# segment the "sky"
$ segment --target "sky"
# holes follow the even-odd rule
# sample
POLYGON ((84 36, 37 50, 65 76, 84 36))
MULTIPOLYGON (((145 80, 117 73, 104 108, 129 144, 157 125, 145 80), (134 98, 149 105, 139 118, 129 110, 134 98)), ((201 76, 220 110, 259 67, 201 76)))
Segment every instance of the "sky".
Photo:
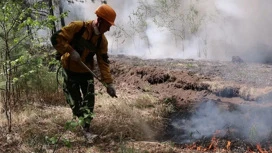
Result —
MULTIPOLYGON (((163 0, 132 0, 128 1, 118 0, 107 0, 108 4, 117 12, 116 26, 112 27, 110 31, 106 33, 109 43, 109 54, 122 54, 136 56, 146 59, 161 59, 165 58, 192 59, 204 59, 230 61, 233 56, 239 56, 245 61, 264 62, 272 58, 272 26, 272 8, 271 10, 272 0, 176 0, 169 0, 164 2, 163 0)), ((76 2, 72 4, 64 3, 65 10, 69 10, 69 15, 66 21, 67 23, 73 20, 89 20, 97 18, 93 11, 100 5, 100 1, 93 2, 86 0, 87 3, 82 3, 76 2)))

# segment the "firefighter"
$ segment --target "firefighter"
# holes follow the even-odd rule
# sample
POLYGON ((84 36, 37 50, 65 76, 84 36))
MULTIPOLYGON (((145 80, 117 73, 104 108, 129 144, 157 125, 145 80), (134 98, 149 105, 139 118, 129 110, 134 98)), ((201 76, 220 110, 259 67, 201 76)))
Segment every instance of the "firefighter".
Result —
POLYGON ((88 139, 93 139, 96 135, 90 132, 90 127, 95 101, 94 76, 80 63, 82 62, 92 70, 94 69, 94 55, 96 55, 97 62, 101 75, 101 81, 105 84, 108 94, 112 97, 116 97, 116 92, 113 83, 113 79, 110 72, 110 67, 108 57, 108 41, 104 34, 106 32, 110 30, 110 28, 114 23, 116 17, 116 13, 108 4, 103 4, 97 8, 95 12, 98 18, 86 22, 82 21, 74 21, 52 35, 51 40, 53 46, 57 51, 60 56, 61 64, 63 68, 63 74, 64 80, 63 89, 66 100, 72 109, 73 115, 84 120, 83 130, 84 136, 88 139))

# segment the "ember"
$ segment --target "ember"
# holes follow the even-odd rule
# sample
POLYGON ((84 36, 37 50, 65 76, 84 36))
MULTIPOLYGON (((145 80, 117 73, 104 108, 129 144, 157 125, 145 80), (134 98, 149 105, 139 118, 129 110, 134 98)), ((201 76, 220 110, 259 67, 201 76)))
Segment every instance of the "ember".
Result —
POLYGON ((210 150, 214 149, 212 148, 216 149, 218 142, 218 140, 214 137, 216 136, 212 137, 211 143, 208 148, 210 150))
POLYGON ((167 138, 182 146, 183 145, 188 148, 200 151, 217 151, 219 150, 241 152, 256 152, 265 153, 272 152, 271 142, 266 140, 271 140, 271 127, 269 120, 272 118, 270 108, 265 109, 256 107, 244 107, 240 106, 235 109, 230 111, 228 106, 223 106, 224 104, 214 101, 210 101, 204 102, 194 109, 193 107, 194 112, 181 112, 173 118, 169 127, 167 138))
POLYGON ((262 153, 268 153, 264 148, 263 150, 260 144, 257 144, 256 146, 259 152, 262 153))
POLYGON ((226 148, 229 152, 231 144, 231 143, 232 142, 228 141, 226 147, 226 148))

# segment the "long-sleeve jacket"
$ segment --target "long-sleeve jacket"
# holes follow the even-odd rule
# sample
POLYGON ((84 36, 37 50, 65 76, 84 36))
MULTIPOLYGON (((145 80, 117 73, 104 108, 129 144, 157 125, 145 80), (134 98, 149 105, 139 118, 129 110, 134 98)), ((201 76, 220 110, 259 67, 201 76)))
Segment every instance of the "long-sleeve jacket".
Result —
POLYGON ((93 44, 93 45, 98 47, 98 49, 95 54, 97 58, 97 63, 101 73, 101 80, 106 83, 112 83, 113 81, 112 77, 111 76, 110 69, 107 51, 108 53, 108 42, 104 34, 100 35, 95 35, 94 31, 91 25, 93 21, 89 21, 84 23, 81 21, 75 21, 73 22, 72 22, 68 25, 62 28, 57 34, 54 41, 53 45, 56 50, 62 55, 61 57, 61 61, 63 68, 73 72, 80 73, 85 73, 89 71, 85 69, 85 68, 70 59, 70 54, 71 52, 76 50, 80 53, 81 59, 90 69, 94 69, 94 63, 93 56, 89 56, 95 51, 88 48, 87 48, 80 44, 82 49, 79 51, 71 44, 76 34, 81 30, 84 25, 85 27, 83 34, 80 37, 85 40, 85 42, 93 44), (99 43, 99 37, 101 41, 99 45, 97 46, 98 41, 99 43))

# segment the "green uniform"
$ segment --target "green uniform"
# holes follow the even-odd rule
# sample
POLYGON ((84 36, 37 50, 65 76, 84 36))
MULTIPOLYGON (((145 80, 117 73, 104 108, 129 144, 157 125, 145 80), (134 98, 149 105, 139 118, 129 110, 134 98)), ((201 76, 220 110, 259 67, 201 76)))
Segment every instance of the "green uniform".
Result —
POLYGON ((80 54, 81 61, 91 69, 94 70, 94 62, 93 55, 96 55, 97 59, 97 63, 101 73, 101 79, 104 83, 109 84, 113 82, 110 72, 108 57, 107 53, 108 51, 108 43, 106 38, 104 34, 100 35, 95 35, 94 30, 91 25, 93 21, 84 22, 80 21, 75 21, 64 27, 56 33, 51 37, 51 41, 54 47, 58 52, 61 56, 61 63, 64 70, 63 72, 64 80, 63 90, 66 98, 67 103, 69 104, 75 116, 85 118, 86 127, 88 127, 91 120, 92 120, 91 113, 93 113, 94 106, 95 102, 94 87, 94 78, 90 72, 85 68, 71 60, 70 59, 70 53, 75 50, 80 54), (82 33, 79 40, 79 37, 75 42, 75 38, 79 32, 82 33), (94 48, 88 47, 88 43, 89 44, 96 47, 94 48))

